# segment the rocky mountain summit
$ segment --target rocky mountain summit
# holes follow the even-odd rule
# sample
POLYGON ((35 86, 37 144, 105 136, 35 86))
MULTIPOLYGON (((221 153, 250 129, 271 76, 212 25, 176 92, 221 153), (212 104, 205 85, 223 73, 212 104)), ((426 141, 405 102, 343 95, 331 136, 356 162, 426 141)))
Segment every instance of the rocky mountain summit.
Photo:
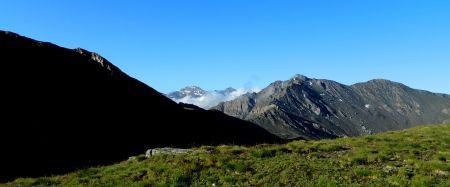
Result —
POLYGON ((183 88, 178 91, 170 92, 172 93, 167 94, 167 98, 168 97, 173 100, 181 99, 185 97, 198 98, 203 96, 208 92, 197 86, 189 86, 184 88, 183 88))
POLYGON ((296 75, 291 80, 274 82, 258 93, 246 94, 234 100, 222 103, 213 108, 230 115, 256 123, 274 134, 287 139, 298 138, 316 139, 337 137, 354 136, 407 128, 419 125, 448 123, 450 118, 450 96, 448 95, 413 89, 402 84, 386 80, 378 79, 349 86, 328 80, 313 79, 300 75, 296 75))
POLYGON ((249 90, 239 89, 239 90, 229 87, 223 90, 206 91, 201 88, 197 86, 188 86, 177 91, 175 91, 165 95, 169 98, 178 103, 183 103, 192 104, 200 107, 206 109, 208 109, 222 102, 231 100, 241 95, 253 91, 249 90))
POLYGON ((180 100, 187 97, 192 98, 199 98, 209 94, 209 95, 214 94, 218 94, 224 97, 236 91, 238 91, 237 90, 231 87, 229 87, 223 90, 206 91, 201 88, 197 86, 188 86, 183 88, 178 91, 171 92, 166 95, 168 97, 173 100, 180 100))
POLYGON ((127 159, 131 155, 139 154, 152 147, 176 146, 181 148, 206 144, 253 144, 265 142, 277 142, 278 138, 255 124, 228 116, 220 112, 204 110, 200 108, 183 104, 177 104, 152 88, 129 76, 100 55, 80 48, 74 49, 63 48, 50 43, 42 42, 27 38, 11 32, 0 31, 1 86, 0 99, 1 105, 0 124, 0 146, 2 150, 0 157, 0 181, 21 176, 36 176, 64 172, 79 168, 111 163, 127 159))

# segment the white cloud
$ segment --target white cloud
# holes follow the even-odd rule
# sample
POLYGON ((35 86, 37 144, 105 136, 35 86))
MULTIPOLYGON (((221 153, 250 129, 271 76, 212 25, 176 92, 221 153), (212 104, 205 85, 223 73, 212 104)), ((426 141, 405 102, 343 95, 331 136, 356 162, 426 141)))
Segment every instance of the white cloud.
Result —
POLYGON ((234 99, 246 93, 258 92, 261 90, 258 88, 251 88, 247 89, 245 88, 241 88, 239 89, 235 89, 237 90, 227 94, 222 94, 216 91, 210 91, 201 97, 195 98, 188 96, 185 97, 180 99, 174 99, 175 102, 180 103, 178 102, 193 104, 202 108, 207 109, 208 109, 215 106, 221 102, 229 101, 234 99))

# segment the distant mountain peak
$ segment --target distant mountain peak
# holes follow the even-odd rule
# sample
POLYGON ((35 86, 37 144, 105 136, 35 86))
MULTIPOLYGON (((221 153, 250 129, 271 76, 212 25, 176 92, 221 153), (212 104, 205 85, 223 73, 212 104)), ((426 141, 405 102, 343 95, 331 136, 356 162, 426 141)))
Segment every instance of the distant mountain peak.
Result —
POLYGON ((173 100, 180 99, 185 97, 198 98, 203 96, 208 92, 197 86, 188 86, 183 88, 178 91, 170 92, 172 93, 167 94, 168 97, 173 100))
POLYGON ((383 79, 377 78, 379 79, 372 79, 364 83, 369 84, 396 84, 398 85, 402 83, 395 82, 387 79, 383 79))
POLYGON ((188 86, 183 88, 178 91, 171 92, 165 95, 174 101, 178 103, 184 103, 193 104, 202 108, 208 109, 222 102, 229 101, 246 94, 251 93, 257 92, 260 90, 256 88, 246 88, 248 89, 243 88, 237 89, 231 87, 227 87, 225 90, 220 90, 206 91, 197 86, 188 86))
POLYGON ((310 79, 306 76, 301 74, 295 74, 292 78, 292 80, 297 81, 303 81, 308 80, 310 79))
POLYGON ((187 86, 181 89, 197 89, 201 90, 203 89, 198 86, 193 85, 191 86, 187 86))
POLYGON ((188 93, 193 93, 199 95, 201 95, 205 93, 206 91, 201 88, 197 86, 188 86, 186 87, 181 89, 180 91, 188 93))
POLYGON ((401 83, 385 79, 373 79, 366 82, 358 83, 351 85, 351 87, 362 89, 369 89, 378 90, 379 92, 386 91, 386 89, 391 89, 395 88, 402 89, 406 89, 413 90, 413 89, 401 83))

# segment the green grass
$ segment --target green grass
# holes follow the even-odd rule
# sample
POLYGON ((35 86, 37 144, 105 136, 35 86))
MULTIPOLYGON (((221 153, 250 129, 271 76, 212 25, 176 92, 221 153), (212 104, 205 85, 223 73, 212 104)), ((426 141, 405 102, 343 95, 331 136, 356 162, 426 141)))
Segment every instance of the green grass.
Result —
POLYGON ((450 125, 436 125, 419 127, 406 130, 353 138, 343 138, 332 140, 310 141, 296 141, 281 145, 260 145, 249 147, 225 145, 216 147, 210 146, 195 148, 209 152, 198 152, 182 155, 160 155, 145 159, 142 156, 135 160, 122 162, 114 165, 80 170, 66 175, 36 178, 22 178, 4 185, 9 186, 450 186, 450 125))

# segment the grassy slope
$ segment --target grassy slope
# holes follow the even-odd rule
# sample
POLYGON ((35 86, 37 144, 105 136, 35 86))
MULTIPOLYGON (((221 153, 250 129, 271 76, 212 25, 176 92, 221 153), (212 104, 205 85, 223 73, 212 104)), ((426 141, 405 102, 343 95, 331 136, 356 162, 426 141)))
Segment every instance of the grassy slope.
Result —
POLYGON ((171 185, 216 186, 227 186, 231 185, 244 186, 385 186, 450 186, 450 125, 438 125, 421 127, 395 132, 389 132, 381 134, 354 138, 342 138, 334 140, 310 141, 296 141, 282 145, 261 145, 253 147, 227 146, 197 148, 209 151, 211 153, 195 153, 184 155, 164 155, 156 156, 146 159, 142 156, 132 161, 126 161, 110 166, 80 170, 66 175, 49 177, 18 179, 5 186, 27 186, 31 185, 44 186, 163 186, 171 185))

